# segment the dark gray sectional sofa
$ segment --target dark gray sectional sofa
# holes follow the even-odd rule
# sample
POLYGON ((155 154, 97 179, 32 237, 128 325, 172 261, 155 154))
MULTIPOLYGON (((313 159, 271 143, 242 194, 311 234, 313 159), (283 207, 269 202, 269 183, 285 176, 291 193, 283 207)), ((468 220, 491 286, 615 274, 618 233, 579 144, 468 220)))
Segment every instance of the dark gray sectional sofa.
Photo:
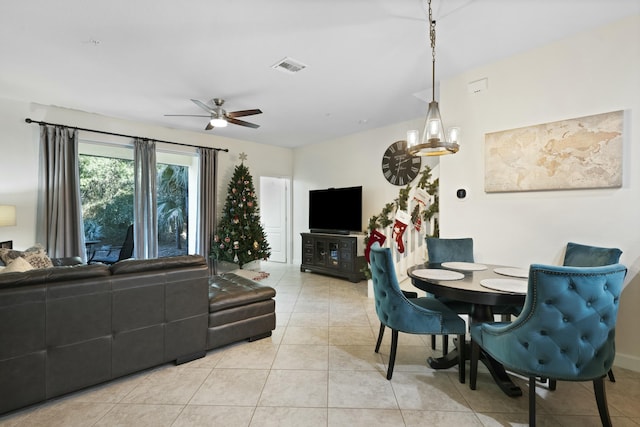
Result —
POLYGON ((96 265, 63 266, 17 273, 0 274, 0 414, 121 376, 171 361, 180 363, 204 356, 206 351, 209 308, 207 260, 200 256, 190 255, 148 260, 125 260, 111 266, 96 265))

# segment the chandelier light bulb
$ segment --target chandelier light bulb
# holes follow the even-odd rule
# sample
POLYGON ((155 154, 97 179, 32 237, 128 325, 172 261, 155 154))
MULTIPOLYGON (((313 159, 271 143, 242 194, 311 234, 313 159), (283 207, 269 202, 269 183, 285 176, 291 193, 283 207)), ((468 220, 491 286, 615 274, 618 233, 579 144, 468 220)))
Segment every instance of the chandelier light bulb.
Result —
POLYGON ((408 131, 407 132, 407 145, 408 147, 412 147, 418 144, 419 142, 419 134, 418 130, 410 130, 408 131))

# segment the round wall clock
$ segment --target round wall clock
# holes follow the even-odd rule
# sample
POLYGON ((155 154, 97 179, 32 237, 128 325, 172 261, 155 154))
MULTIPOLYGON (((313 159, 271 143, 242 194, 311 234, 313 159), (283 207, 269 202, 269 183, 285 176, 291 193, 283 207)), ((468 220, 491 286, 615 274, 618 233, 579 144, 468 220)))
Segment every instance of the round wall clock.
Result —
POLYGON ((411 156, 407 151, 407 142, 403 140, 395 142, 388 147, 382 157, 382 171, 387 181, 394 185, 403 186, 409 184, 418 174, 421 168, 422 157, 418 156, 411 156))

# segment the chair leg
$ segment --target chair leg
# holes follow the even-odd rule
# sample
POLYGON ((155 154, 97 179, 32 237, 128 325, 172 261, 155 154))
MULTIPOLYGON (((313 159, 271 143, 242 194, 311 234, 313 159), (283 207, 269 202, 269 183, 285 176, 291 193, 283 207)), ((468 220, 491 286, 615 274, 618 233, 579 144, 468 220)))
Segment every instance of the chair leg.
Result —
POLYGON ((611 368, 608 372, 608 376, 610 381, 612 382, 616 382, 615 377, 611 368))
POLYGON ((448 352, 448 344, 449 338, 448 340, 448 335, 444 335, 443 334, 442 339, 443 355, 446 355, 448 352))
POLYGON ((549 379, 549 390, 554 391, 556 390, 557 385, 557 381, 554 379, 549 379))
POLYGON ((375 348, 375 352, 378 353, 383 338, 385 327, 385 325, 381 323, 380 326, 379 332, 376 345, 375 348))
POLYGON ((593 380, 593 386, 599 413, 601 421, 603 427, 610 427, 612 426, 607 404, 606 393, 603 377, 593 380))
POLYGON ((529 427, 535 427, 536 423, 536 414, 535 410, 536 406, 535 402, 536 398, 536 377, 530 377, 529 380, 529 427))
POLYGON ((392 330, 392 338, 390 355, 387 374, 387 379, 390 380, 392 379, 393 371, 395 362, 397 346, 398 336, 398 331, 393 329, 392 330))
POLYGON ((478 344, 472 341, 471 344, 470 370, 470 387, 471 391, 476 389, 477 375, 478 362, 480 354, 480 348, 478 344))
POLYGON ((432 335, 431 338, 431 346, 432 350, 435 350, 436 348, 436 335, 432 335))
POLYGON ((465 361, 465 335, 458 335, 458 360, 459 378, 459 382, 463 384, 465 383, 466 362, 465 361))

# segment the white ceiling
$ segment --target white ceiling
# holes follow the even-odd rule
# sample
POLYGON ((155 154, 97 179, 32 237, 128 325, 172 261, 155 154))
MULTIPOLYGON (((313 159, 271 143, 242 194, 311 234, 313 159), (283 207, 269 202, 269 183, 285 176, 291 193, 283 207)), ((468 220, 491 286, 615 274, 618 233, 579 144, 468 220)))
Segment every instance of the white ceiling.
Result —
MULTIPOLYGON (((417 0, 5 0, 0 6, 0 97, 54 105, 174 128, 205 132, 206 118, 168 117, 164 114, 203 114, 190 98, 206 102, 215 97, 225 98, 227 111, 260 108, 264 114, 242 118, 260 125, 258 130, 231 125, 208 133, 286 147, 300 146, 420 117, 426 113, 426 103, 413 95, 431 88, 431 59, 424 3, 417 0), (286 56, 308 65, 302 72, 292 75, 270 68, 286 56)), ((433 14, 437 22, 436 79, 440 79, 628 16, 640 13, 640 0, 433 0, 433 14)))

